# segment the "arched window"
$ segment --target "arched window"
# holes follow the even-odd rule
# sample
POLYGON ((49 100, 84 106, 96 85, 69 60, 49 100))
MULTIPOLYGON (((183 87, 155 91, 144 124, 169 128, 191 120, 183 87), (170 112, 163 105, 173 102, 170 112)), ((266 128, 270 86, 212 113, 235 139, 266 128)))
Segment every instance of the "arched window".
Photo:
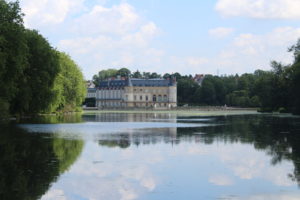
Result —
POLYGON ((164 95, 163 100, 163 101, 167 102, 168 100, 167 95, 164 95))
POLYGON ((158 97, 158 102, 162 101, 162 96, 160 94, 158 97))

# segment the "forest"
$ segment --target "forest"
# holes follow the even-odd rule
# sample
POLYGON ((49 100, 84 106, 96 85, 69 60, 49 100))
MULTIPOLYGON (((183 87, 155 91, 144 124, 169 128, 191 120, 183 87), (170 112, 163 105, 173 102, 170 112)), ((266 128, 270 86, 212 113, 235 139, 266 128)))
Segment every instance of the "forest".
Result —
MULTIPOLYGON (((171 74, 165 73, 167 74, 162 75, 155 72, 142 72, 138 71, 132 72, 126 68, 101 70, 98 74, 94 75, 93 80, 96 85, 102 80, 113 77, 150 78, 176 78, 177 82, 178 105, 181 106, 187 104, 191 106, 218 106, 253 107, 262 112, 271 112, 275 111, 280 112, 291 112, 295 114, 300 114, 300 95, 298 87, 300 86, 300 39, 298 42, 287 50, 294 54, 294 60, 292 64, 284 65, 282 63, 274 61, 270 62, 271 70, 267 71, 261 70, 257 70, 253 73, 246 73, 239 75, 223 75, 221 76, 207 75, 206 74, 201 86, 194 81, 192 75, 182 75, 178 72, 171 74)), ((201 69, 199 69, 199 73, 201 73, 201 69)))
POLYGON ((12 115, 16 116, 40 113, 47 113, 73 111, 78 110, 85 96, 85 82, 81 70, 76 64, 68 55, 53 48, 49 43, 38 31, 25 28, 23 21, 23 15, 18 2, 8 2, 0 0, 0 117, 12 115))

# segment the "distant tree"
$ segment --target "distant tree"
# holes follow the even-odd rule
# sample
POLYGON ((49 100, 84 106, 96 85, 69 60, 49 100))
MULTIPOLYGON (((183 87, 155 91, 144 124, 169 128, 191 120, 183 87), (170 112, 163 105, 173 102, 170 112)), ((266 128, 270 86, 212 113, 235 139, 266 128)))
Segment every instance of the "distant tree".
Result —
POLYGON ((163 76, 164 80, 165 79, 171 78, 171 74, 167 73, 166 72, 163 76))
POLYGON ((210 105, 215 105, 217 101, 216 100, 216 93, 215 88, 213 83, 214 82, 210 80, 212 79, 205 79, 203 82, 201 87, 200 100, 203 104, 210 105))
POLYGON ((180 73, 177 72, 171 75, 171 76, 175 78, 177 79, 175 80, 180 80, 182 77, 180 73))
POLYGON ((290 101, 292 108, 293 113, 298 114, 300 114, 300 95, 299 91, 300 81, 300 39, 298 39, 297 43, 291 47, 290 46, 289 51, 293 53, 294 57, 294 62, 288 71, 287 74, 290 79, 290 84, 291 82, 290 89, 290 96, 292 97, 290 100, 290 101))
POLYGON ((143 72, 142 75, 143 78, 149 79, 151 74, 149 73, 151 72, 143 72))
POLYGON ((190 79, 180 79, 177 83, 177 88, 178 102, 181 104, 192 103, 196 102, 195 98, 194 97, 196 91, 199 86, 199 85, 192 80, 190 79))
POLYGON ((122 68, 117 71, 117 75, 121 76, 122 77, 130 77, 128 76, 132 73, 131 72, 129 69, 125 68, 122 68))
POLYGON ((161 75, 155 72, 153 72, 152 74, 151 72, 150 78, 161 78, 161 75))
POLYGON ((254 84, 254 92, 259 98, 261 105, 264 109, 266 111, 271 111, 274 109, 273 94, 273 90, 272 86, 273 80, 274 77, 272 73, 268 71, 259 71, 259 75, 257 78, 257 79, 254 84))
POLYGON ((142 78, 142 75, 138 70, 132 74, 132 78, 142 78))
POLYGON ((125 74, 129 73, 130 75, 130 71, 129 70, 125 68, 121 68, 120 70, 114 69, 108 69, 99 71, 98 74, 93 76, 93 83, 96 85, 98 85, 100 81, 102 81, 109 78, 116 77, 118 75, 125 74))

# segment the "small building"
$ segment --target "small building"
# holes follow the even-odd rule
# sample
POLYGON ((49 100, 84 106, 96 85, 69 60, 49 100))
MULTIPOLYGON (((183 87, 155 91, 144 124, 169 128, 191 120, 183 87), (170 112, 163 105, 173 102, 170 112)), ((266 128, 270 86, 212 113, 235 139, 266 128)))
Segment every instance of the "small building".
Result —
POLYGON ((138 79, 130 78, 128 79, 111 79, 100 82, 97 88, 96 93, 96 106, 100 108, 165 108, 172 108, 177 106, 177 85, 175 79, 138 79))
POLYGON ((201 86, 203 81, 205 77, 205 75, 203 74, 195 74, 194 78, 192 79, 197 83, 198 83, 199 86, 201 86))
POLYGON ((95 88, 87 88, 86 98, 96 98, 97 89, 95 88))
POLYGON ((89 88, 95 88, 95 85, 92 80, 88 80, 87 82, 86 80, 86 87, 89 88))

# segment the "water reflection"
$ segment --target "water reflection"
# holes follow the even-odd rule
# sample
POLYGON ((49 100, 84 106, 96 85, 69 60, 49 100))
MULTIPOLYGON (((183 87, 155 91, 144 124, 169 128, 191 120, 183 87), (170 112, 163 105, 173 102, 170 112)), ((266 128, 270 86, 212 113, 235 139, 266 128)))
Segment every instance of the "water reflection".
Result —
MULTIPOLYGON (((44 193, 41 199, 56 199, 60 198, 71 199, 216 199, 220 198, 229 199, 300 199, 300 193, 297 187, 300 183, 300 137, 300 118, 267 115, 252 115, 205 117, 179 117, 167 114, 114 114, 95 114, 83 115, 81 119, 74 119, 79 123, 73 124, 71 119, 67 124, 37 124, 21 124, 22 129, 8 127, 6 133, 15 132, 11 135, 7 134, 1 136, 1 146, 3 154, 1 164, 12 158, 10 166, 13 170, 17 165, 22 168, 21 175, 29 168, 38 177, 45 176, 44 180, 33 185, 45 185, 39 191, 32 199, 38 198, 44 193), (39 160, 38 164, 40 169, 28 164, 28 160, 39 160), (18 158, 22 160, 21 164, 17 163, 18 158), (85 140, 85 148, 81 140, 85 140), (29 149, 23 152, 19 149, 29 149)), ((19 187, 20 183, 13 186, 2 186, 9 181, 8 175, 1 181, 1 194, 19 187)), ((2 168, 2 175, 8 168, 2 168)), ((24 179, 33 179, 27 175, 24 179)), ((14 171, 9 176, 19 179, 13 176, 14 171)))
POLYGON ((47 134, 42 136, 34 135, 14 126, 8 125, 1 125, 0 144, 0 199, 38 199, 48 190, 51 184, 56 181, 60 174, 64 173, 75 161, 82 151, 83 145, 83 141, 77 140, 65 140, 61 138, 57 138, 52 135, 47 134))

